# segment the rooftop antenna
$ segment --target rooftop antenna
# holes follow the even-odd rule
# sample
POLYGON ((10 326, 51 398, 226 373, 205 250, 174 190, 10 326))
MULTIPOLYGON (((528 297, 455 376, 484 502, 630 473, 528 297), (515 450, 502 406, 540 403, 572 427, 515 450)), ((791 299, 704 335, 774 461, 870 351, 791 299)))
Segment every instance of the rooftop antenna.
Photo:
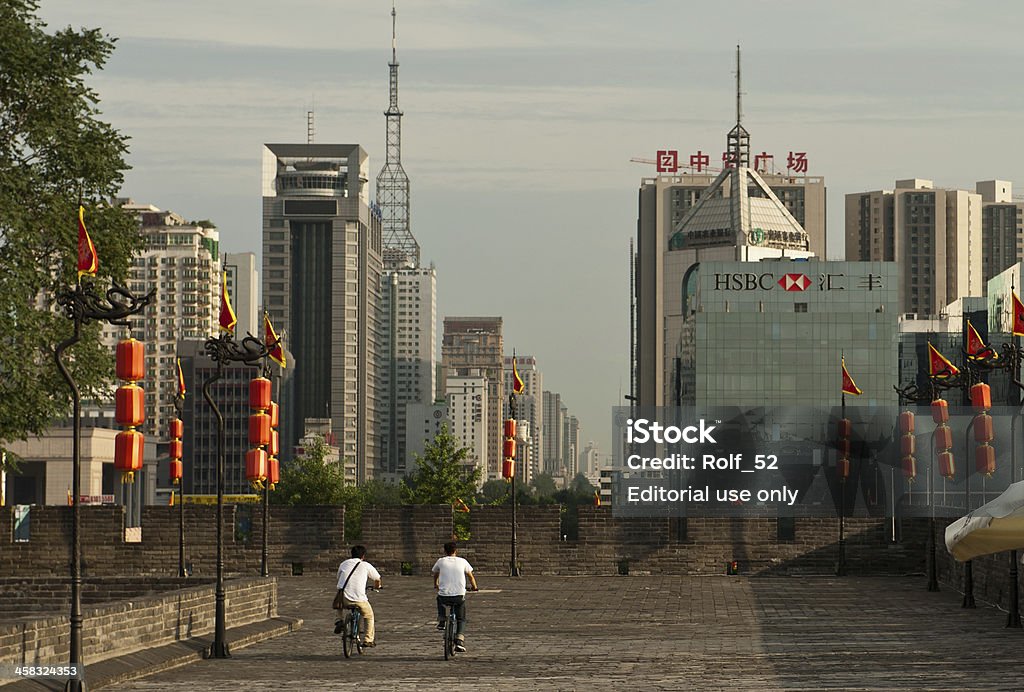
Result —
POLYGON ((741 70, 740 47, 737 43, 736 50, 736 124, 727 136, 727 150, 731 155, 731 164, 737 167, 749 167, 749 134, 742 125, 741 82, 741 70))

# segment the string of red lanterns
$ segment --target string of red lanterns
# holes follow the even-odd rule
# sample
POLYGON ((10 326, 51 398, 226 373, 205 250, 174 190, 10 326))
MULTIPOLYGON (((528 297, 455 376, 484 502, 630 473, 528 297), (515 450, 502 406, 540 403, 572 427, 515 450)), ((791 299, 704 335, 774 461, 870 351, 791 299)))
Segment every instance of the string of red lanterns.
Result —
POLYGON ((248 437, 251 447, 246 454, 246 478, 256 490, 263 489, 263 482, 267 480, 268 462, 267 447, 271 446, 272 438, 271 416, 267 412, 271 407, 271 381, 263 376, 251 379, 249 387, 249 404, 253 412, 249 418, 248 437))
POLYGON ((915 414, 908 410, 900 413, 899 417, 901 464, 903 474, 907 481, 912 483, 917 475, 915 454, 916 450, 915 425, 915 414))
POLYGON ((933 434, 934 446, 937 456, 940 475, 952 481, 956 472, 955 461, 952 451, 952 433, 948 424, 949 418, 948 402, 944 399, 940 398, 931 401, 931 416, 937 426, 933 434))
POLYGON ((838 421, 837 436, 837 443, 838 457, 836 467, 837 475, 841 482, 845 482, 848 478, 850 474, 850 453, 851 447, 850 438, 852 430, 852 421, 847 418, 843 418, 838 421))
POLYGON ((506 419, 504 422, 504 433, 502 477, 507 481, 511 480, 515 476, 516 434, 516 419, 506 419))
POLYGON ((994 438, 994 429, 992 416, 988 415, 987 411, 991 409, 991 390, 989 385, 985 383, 975 383, 970 389, 970 397, 972 406, 976 413, 974 421, 974 435, 976 443, 975 454, 976 471, 990 477, 996 469, 994 448, 990 444, 994 438))
POLYGON ((142 342, 129 337, 118 342, 116 349, 116 377, 125 382, 115 392, 115 421, 125 429, 116 435, 114 461, 115 469, 121 472, 122 483, 133 483, 134 473, 143 467, 144 435, 136 429, 145 421, 144 391, 137 383, 144 378, 144 347, 142 342))

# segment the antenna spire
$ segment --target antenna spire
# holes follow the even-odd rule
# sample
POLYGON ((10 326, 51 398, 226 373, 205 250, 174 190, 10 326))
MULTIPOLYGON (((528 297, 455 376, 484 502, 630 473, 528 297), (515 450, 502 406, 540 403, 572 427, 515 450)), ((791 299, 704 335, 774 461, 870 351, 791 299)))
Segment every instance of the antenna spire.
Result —
POLYGON ((749 167, 749 134, 742 125, 741 77, 740 47, 737 43, 736 50, 736 124, 727 137, 727 149, 730 160, 726 164, 736 167, 749 167))
POLYGON ((394 0, 391 13, 393 26, 392 39, 392 50, 393 54, 392 59, 392 64, 397 64, 397 60, 396 53, 397 55, 396 20, 396 12, 395 3, 394 0))
POLYGON ((738 127, 742 127, 741 86, 741 71, 740 46, 738 43, 736 49, 736 119, 738 127))

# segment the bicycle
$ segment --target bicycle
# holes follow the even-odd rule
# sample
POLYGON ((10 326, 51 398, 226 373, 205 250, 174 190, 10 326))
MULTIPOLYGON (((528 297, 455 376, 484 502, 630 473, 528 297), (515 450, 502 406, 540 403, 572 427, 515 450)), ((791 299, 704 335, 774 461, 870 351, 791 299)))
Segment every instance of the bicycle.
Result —
MULTIPOLYGON (((457 635, 457 629, 458 625, 455 611, 458 605, 445 604, 446 613, 443 637, 444 661, 454 657, 456 653, 457 635)), ((472 589, 466 593, 472 592, 472 589)))
MULTIPOLYGON (((342 641, 343 651, 345 658, 349 658, 355 653, 362 654, 364 646, 363 640, 360 631, 363 618, 362 614, 358 608, 354 605, 349 605, 344 609, 348 612, 344 615, 345 623, 342 632, 342 641)), ((380 589, 370 589, 370 591, 380 591, 380 589)))

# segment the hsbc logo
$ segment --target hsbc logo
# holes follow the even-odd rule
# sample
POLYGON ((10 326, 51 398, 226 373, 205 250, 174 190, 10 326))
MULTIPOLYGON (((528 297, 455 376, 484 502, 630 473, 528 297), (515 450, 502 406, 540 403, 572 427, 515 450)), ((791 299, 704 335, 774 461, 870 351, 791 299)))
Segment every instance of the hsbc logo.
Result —
POLYGON ((774 273, 715 273, 715 290, 735 291, 768 290, 773 290, 776 285, 788 292, 802 292, 812 285, 812 280, 802 273, 787 273, 777 280, 774 273))
POLYGON ((791 291, 802 292, 812 284, 811 280, 805 275, 801 273, 788 273, 778 280, 777 284, 786 291, 791 291))

